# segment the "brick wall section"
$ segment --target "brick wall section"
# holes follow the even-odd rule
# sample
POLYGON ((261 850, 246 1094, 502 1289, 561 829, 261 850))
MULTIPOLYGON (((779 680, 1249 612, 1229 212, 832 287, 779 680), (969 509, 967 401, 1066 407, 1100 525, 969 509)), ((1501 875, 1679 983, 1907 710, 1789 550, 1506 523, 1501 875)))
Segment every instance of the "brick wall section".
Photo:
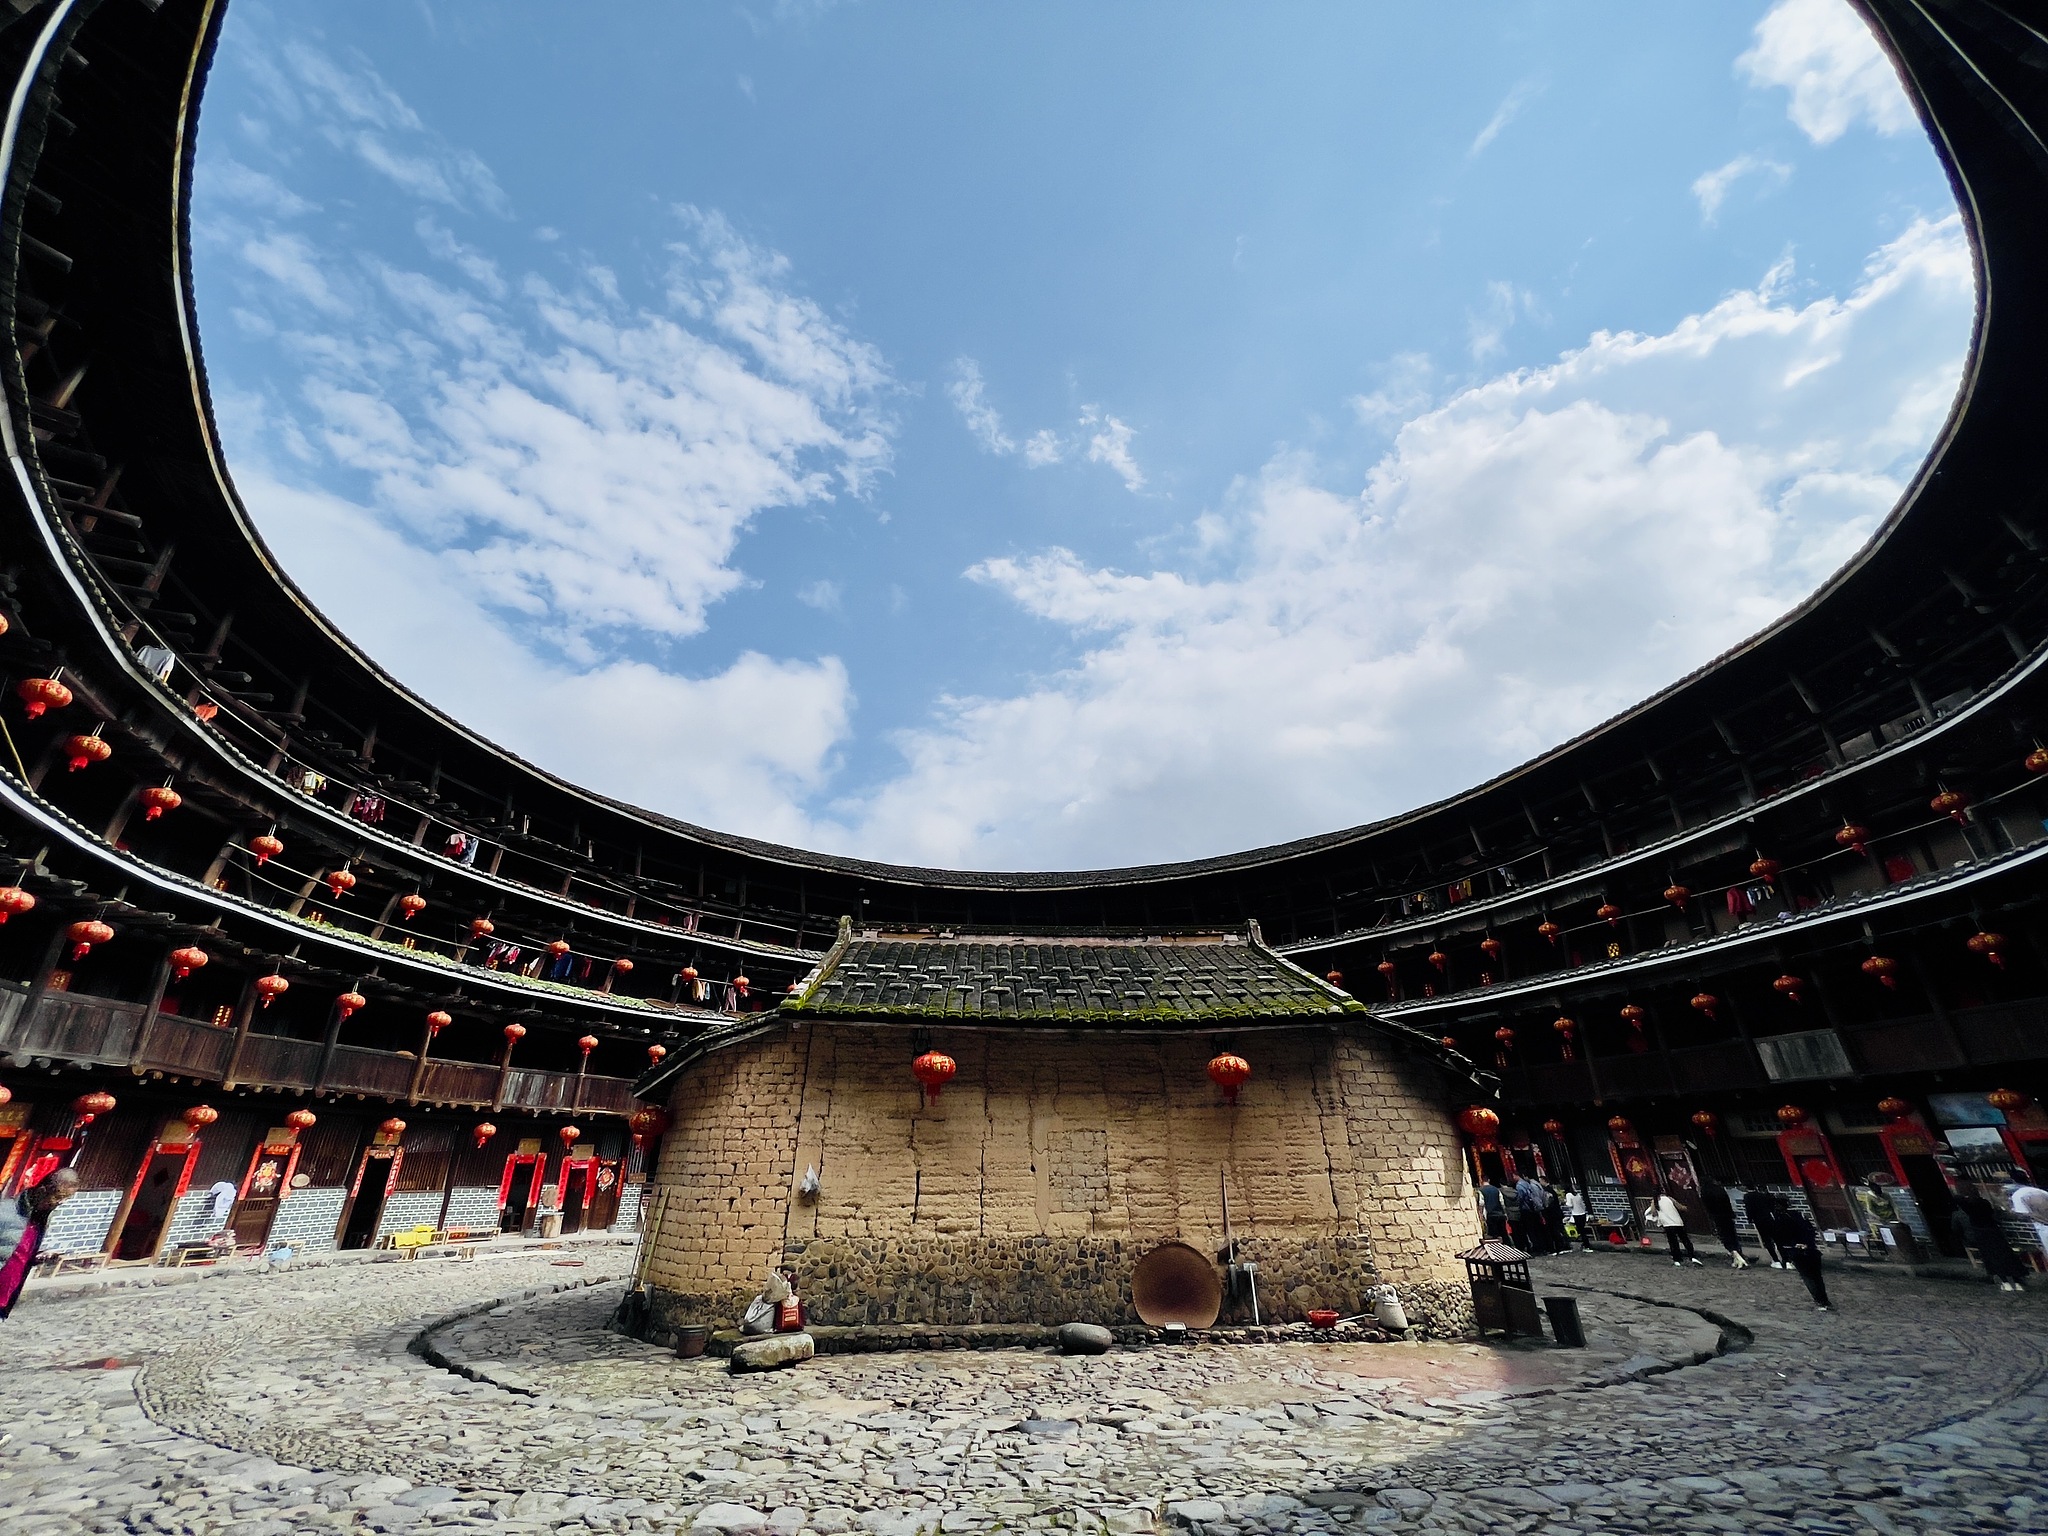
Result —
POLYGON ((958 1076, 928 1105, 910 1074, 907 1031, 820 1023, 714 1055, 679 1080, 653 1185, 669 1193, 659 1230, 650 1234, 648 1277, 663 1315, 694 1320, 730 1319, 777 1262, 793 1266, 819 1321, 1015 1322, 1127 1317, 1129 1268, 1157 1242, 1177 1237, 1208 1253, 1223 1247, 1223 1185, 1242 1256, 1259 1258, 1266 1315, 1296 1316, 1313 1304, 1357 1311, 1370 1284, 1394 1280, 1417 1308, 1452 1328, 1464 1271, 1452 1256, 1478 1236, 1459 1145, 1434 1068, 1405 1059, 1373 1034, 1312 1029, 1250 1033, 1237 1043, 1255 1069, 1235 1108, 1225 1106, 1204 1072, 1215 1038, 935 1032, 933 1043, 958 1061, 958 1076), (796 1182, 814 1165, 823 1186, 815 1201, 796 1198, 796 1182))

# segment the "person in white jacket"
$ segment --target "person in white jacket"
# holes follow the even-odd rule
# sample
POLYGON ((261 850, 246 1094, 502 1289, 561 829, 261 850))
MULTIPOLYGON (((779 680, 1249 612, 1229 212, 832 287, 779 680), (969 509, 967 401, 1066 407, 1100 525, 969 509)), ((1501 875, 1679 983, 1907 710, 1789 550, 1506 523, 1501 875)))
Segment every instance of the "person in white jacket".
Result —
POLYGON ((2016 1177, 2009 1193, 2009 1205, 2014 1212, 2032 1222, 2045 1259, 2048 1259, 2048 1191, 2028 1180, 2016 1177))
POLYGON ((1659 1226, 1664 1230, 1674 1266, 1681 1267, 1688 1261, 1695 1266, 1705 1267, 1696 1254, 1685 1226, 1684 1216, 1669 1192, 1658 1196, 1651 1204, 1649 1214, 1651 1224, 1659 1226))

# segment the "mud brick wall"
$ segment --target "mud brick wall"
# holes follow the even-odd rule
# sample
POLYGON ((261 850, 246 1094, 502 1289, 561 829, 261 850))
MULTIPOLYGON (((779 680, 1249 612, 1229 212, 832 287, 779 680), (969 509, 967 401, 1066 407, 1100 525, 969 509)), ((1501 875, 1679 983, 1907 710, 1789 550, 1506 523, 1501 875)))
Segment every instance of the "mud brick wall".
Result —
POLYGON ((648 1277, 662 1321, 730 1321, 778 1263, 792 1269, 817 1323, 1132 1321, 1128 1277, 1137 1260, 1159 1242, 1177 1238, 1213 1255, 1224 1248, 1223 1190, 1240 1258, 1258 1261, 1263 1317, 1296 1319, 1315 1306, 1358 1312, 1371 1285, 1396 1282, 1413 1315, 1448 1333, 1461 1325, 1464 1272, 1452 1255, 1478 1237, 1459 1144, 1433 1071, 1366 1033, 1309 1030, 1248 1033, 1235 1044, 1254 1064, 1254 1077, 1230 1108, 1205 1077, 1214 1037, 935 1032, 934 1044, 959 1062, 958 1076, 928 1105, 909 1072, 909 1035, 903 1030, 811 1024, 709 1057, 678 1081, 650 1199, 664 1202, 649 1237, 648 1277), (798 1182, 814 1166, 822 1186, 814 1199, 799 1196, 798 1182))

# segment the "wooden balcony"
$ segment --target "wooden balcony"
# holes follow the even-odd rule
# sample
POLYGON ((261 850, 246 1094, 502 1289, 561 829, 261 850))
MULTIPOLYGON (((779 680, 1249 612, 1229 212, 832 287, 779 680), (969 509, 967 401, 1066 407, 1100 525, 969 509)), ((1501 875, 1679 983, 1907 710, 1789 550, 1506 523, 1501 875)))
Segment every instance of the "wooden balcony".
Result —
POLYGON ((486 1107, 498 1102, 502 1074, 504 1108, 629 1115, 635 1106, 630 1079, 519 1069, 506 1073, 485 1063, 428 1060, 423 1074, 415 1056, 337 1044, 322 1071, 322 1043, 253 1033, 244 1038, 237 1061, 234 1029, 163 1013, 145 1023, 143 1005, 70 993, 47 993, 30 1009, 22 993, 0 993, 0 1051, 21 1060, 37 1057, 226 1081, 232 1064, 235 1083, 290 1090, 358 1093, 393 1100, 486 1107), (420 1078, 417 1100, 412 1097, 415 1076, 420 1078))

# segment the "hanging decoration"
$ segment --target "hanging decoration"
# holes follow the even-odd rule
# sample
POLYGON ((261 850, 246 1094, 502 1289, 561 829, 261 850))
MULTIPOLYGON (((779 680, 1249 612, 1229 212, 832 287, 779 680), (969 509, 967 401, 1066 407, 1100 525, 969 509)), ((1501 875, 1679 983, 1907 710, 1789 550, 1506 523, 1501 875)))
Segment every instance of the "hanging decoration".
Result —
POLYGON ((1515 1030, 1510 1026, 1502 1025, 1493 1032, 1493 1036, 1497 1043, 1497 1064, 1505 1069, 1510 1063, 1515 1037, 1515 1030))
POLYGON ((474 1146, 479 1149, 485 1146, 497 1133, 497 1127, 493 1123, 486 1121, 477 1123, 472 1129, 471 1134, 474 1146))
POLYGON ((2030 773, 2037 775, 2048 772, 2048 748, 2038 744, 2029 752, 2023 761, 2024 768, 2030 773))
POLYGON ((1477 1150, 1484 1151, 1493 1149, 1501 1121, 1498 1114, 1491 1108, 1484 1106, 1472 1106, 1461 1111, 1458 1117, 1458 1124, 1474 1141, 1477 1150))
POLYGON ((658 1043, 647 1046, 647 1055, 651 1066, 658 1065, 663 1061, 668 1053, 667 1047, 658 1043))
POLYGON ((1749 867, 1749 872, 1752 877, 1767 886, 1775 886, 1781 872, 1781 864, 1776 860, 1759 854, 1749 867))
POLYGON ((1690 1006, 1710 1020, 1716 1020, 1720 1000, 1713 994, 1702 992, 1693 996, 1690 1000, 1690 1006))
POLYGON ((1489 935, 1481 941, 1479 948, 1489 963, 1498 963, 1504 951, 1504 943, 1495 937, 1489 935))
POLYGON ((1710 1110, 1699 1110, 1690 1115, 1690 1122, 1709 1138, 1717 1138, 1720 1124, 1718 1115, 1710 1110))
POLYGON ((658 1106, 643 1105, 632 1113, 627 1122, 633 1146, 644 1149, 651 1142, 659 1139, 669 1127, 669 1115, 658 1106))
POLYGON ((219 1111, 207 1104, 197 1104, 189 1107, 181 1113, 181 1121, 193 1131, 201 1130, 219 1119, 219 1111))
POLYGON ((1618 927, 1619 923, 1624 915, 1623 909, 1618 905, 1611 902, 1604 902, 1601 906, 1596 909, 1596 917, 1604 919, 1611 928, 1618 927))
POLYGON ((1965 825, 1968 819, 1967 808, 1971 801, 1965 793, 1948 789, 1944 785, 1929 802, 1930 809, 1947 816, 1958 825, 1965 825))
POLYGON ((1568 1017, 1560 1017, 1553 1022, 1553 1028, 1560 1038, 1561 1057, 1565 1061, 1575 1061, 1574 1043, 1576 1028, 1575 1020, 1568 1017))
POLYGON ((1663 893, 1664 899, 1682 911, 1687 905, 1692 894, 1690 888, 1682 884, 1674 883, 1666 888, 1663 893))
POLYGON ((407 1122, 397 1117, 390 1117, 381 1122, 377 1128, 379 1133, 388 1140, 394 1141, 403 1136, 407 1128, 407 1122))
POLYGON ((1553 1138, 1561 1138, 1565 1128, 1560 1120, 1552 1118, 1544 1121, 1541 1126, 1545 1133, 1553 1138))
POLYGON ((112 755, 112 747, 100 735, 101 727, 96 727, 91 734, 75 734, 67 738, 63 745, 68 771, 76 772, 105 761, 112 755))
POLYGON ((24 915, 36 906, 36 896, 19 886, 8 886, 0 889, 0 925, 4 925, 10 917, 24 915))
POLYGON ((346 896, 358 884, 357 877, 344 865, 343 867, 328 872, 326 882, 334 899, 339 900, 346 896))
POLYGON ((1606 1123, 1611 1134, 1617 1139, 1632 1134, 1633 1128, 1631 1122, 1624 1116, 1617 1114, 1609 1119, 1606 1123))
POLYGON ((1397 996, 1397 965, 1390 958, 1376 965, 1376 970, 1383 980, 1386 987, 1389 1001, 1395 1000, 1397 996))
POLYGON ((398 904, 402 921, 409 921, 426 907, 428 903, 424 897, 416 893, 409 893, 400 898, 398 904))
POLYGON ((2002 952, 2005 947, 2004 935, 1990 931, 1979 931, 1965 940, 1966 948, 1973 954, 1984 958, 1994 967, 2003 970, 2005 966, 2002 952))
POLYGON ((1868 827, 1845 819, 1844 825, 1834 833, 1834 840, 1837 845, 1861 856, 1867 852, 1867 844, 1873 835, 1868 827))
POLYGON ((174 983, 183 981, 190 975, 208 964, 210 958, 204 950, 196 946, 184 946, 170 952, 169 959, 172 968, 171 979, 174 983))
POLYGON ((635 968, 634 963, 630 958, 620 957, 613 962, 612 968, 615 973, 622 976, 631 974, 635 968))
POLYGON ((426 1015, 426 1023, 430 1040, 437 1037, 439 1033, 453 1022, 452 1016, 444 1010, 435 1010, 426 1015))
POLYGON ((1333 969, 1326 973, 1325 979, 1330 986, 1341 990, 1343 983, 1343 974, 1341 970, 1333 969))
POLYGON ((1564 931, 1562 927, 1553 921, 1547 919, 1538 925, 1537 931, 1553 948, 1557 946, 1559 939, 1564 931))
POLYGON ((1793 1128, 1805 1123, 1809 1117, 1808 1112, 1802 1107, 1788 1104, 1779 1108, 1776 1112, 1776 1116, 1780 1123, 1788 1128, 1793 1128))
POLYGON ((255 854, 257 867, 261 867, 282 853, 284 848, 283 842, 272 834, 261 834, 251 839, 247 847, 255 854))
POLYGON ((1803 989, 1805 984, 1802 978, 1796 975, 1788 973, 1775 978, 1772 984, 1774 991, 1794 1004, 1803 1003, 1803 989))
POLYGON ((744 1002, 748 995, 750 980, 746 975, 740 974, 733 978, 731 984, 737 1001, 744 1002))
POLYGON ((178 809, 182 804, 182 795, 167 784, 158 786, 148 786, 141 790, 138 798, 144 809, 144 818, 147 823, 160 819, 166 812, 178 809))
POLYGON ((2031 1101, 2025 1093, 2009 1088, 1999 1088, 1986 1095, 1987 1102, 2007 1116, 2016 1115, 2027 1108, 2031 1101))
POLYGON ((1252 1074, 1251 1066, 1246 1059, 1234 1053, 1225 1051, 1212 1058, 1207 1065, 1207 1074, 1222 1092, 1226 1104, 1235 1106, 1239 1091, 1252 1074))
POLYGON ((67 935, 70 946, 70 960, 74 963, 85 957, 95 945, 102 945, 111 941, 116 933, 110 925, 96 919, 76 921, 68 926, 67 935))
POLYGON ((569 1151, 581 1137, 582 1133, 578 1127, 571 1125, 565 1125, 558 1130, 557 1134, 565 1152, 569 1151))
POLYGON ((522 1024, 515 1022, 504 1025, 502 1033, 508 1044, 508 1049, 518 1043, 527 1033, 526 1027, 522 1024))
POLYGON ((1639 1032, 1643 1029, 1647 1016, 1647 1010, 1638 1004, 1628 1003, 1619 1010, 1619 1015, 1629 1028, 1639 1032))
POLYGON ((31 720, 38 719, 48 710, 68 707, 73 701, 72 691, 54 678, 27 678, 17 683, 15 691, 24 704, 26 717, 31 720))
POLYGON ((587 1059, 600 1043, 599 1038, 592 1034, 586 1034, 578 1038, 576 1043, 582 1057, 587 1063, 587 1059))
POLYGON ((80 1126, 90 1125, 99 1117, 109 1113, 116 1107, 116 1098, 103 1090, 95 1090, 80 1096, 73 1101, 72 1110, 80 1126))
POLYGON ((565 939, 557 939, 547 946, 549 954, 557 959, 570 953, 572 945, 565 939))
POLYGON ((1440 1044, 1447 1050, 1458 1051, 1458 1043, 1455 1037, 1449 1034, 1440 1037, 1440 1044))
POLYGON ((1899 965, 1895 959, 1882 955, 1874 955, 1861 962, 1860 968, 1863 973, 1878 981, 1888 990, 1896 990, 1898 985, 1896 974, 1899 965))
POLYGON ((361 994, 353 990, 348 990, 338 995, 336 1000, 341 1022, 345 1022, 356 1012, 367 1006, 367 999, 361 994))
POLYGON ((1439 949, 1433 949, 1426 958, 1429 964, 1441 974, 1446 973, 1449 960, 1449 956, 1439 949))
POLYGON ((261 998, 261 1006, 266 1010, 276 998, 285 994, 289 990, 290 982, 280 974, 274 973, 256 979, 255 988, 261 998))
POLYGON ((495 932, 494 924, 487 918, 480 917, 470 920, 469 929, 472 942, 489 936, 495 932))
POLYGON ((1888 1122, 1900 1122, 1912 1114, 1912 1106, 1907 1100, 1894 1096, 1889 1096, 1878 1101, 1876 1108, 1881 1117, 1888 1122))
POLYGON ((301 1107, 290 1112, 284 1117, 284 1124, 295 1132, 303 1134, 317 1123, 318 1117, 312 1110, 301 1107))
POLYGON ((957 1074, 957 1064, 953 1058, 933 1049, 918 1056, 912 1064, 913 1075, 921 1086, 927 1102, 935 1102, 945 1084, 957 1074))

